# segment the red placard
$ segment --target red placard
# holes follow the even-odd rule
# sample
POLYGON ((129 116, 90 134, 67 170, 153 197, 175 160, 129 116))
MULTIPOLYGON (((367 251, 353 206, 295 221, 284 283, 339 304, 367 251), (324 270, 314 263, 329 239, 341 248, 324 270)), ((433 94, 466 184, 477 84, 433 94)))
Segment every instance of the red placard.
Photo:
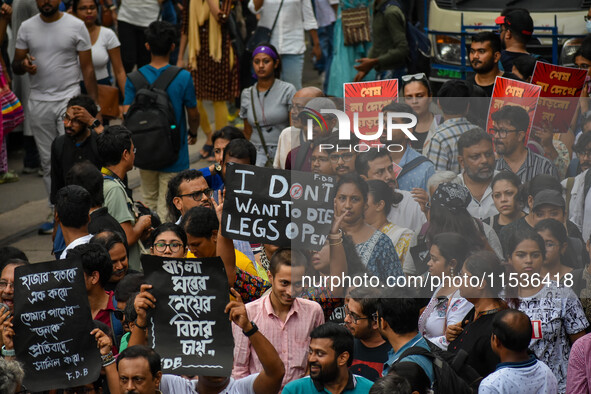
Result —
POLYGON ((380 80, 379 81, 344 83, 344 96, 345 110, 354 128, 354 114, 358 113, 358 123, 359 131, 363 134, 374 133, 378 130, 379 124, 379 115, 383 108, 398 98, 398 79, 380 80))
POLYGON ((525 108, 529 115, 530 121, 524 144, 527 144, 532 123, 536 110, 536 105, 541 90, 540 86, 501 77, 496 77, 495 84, 487 118, 487 132, 492 133, 493 123, 491 115, 497 111, 505 105, 516 105, 525 108))
POLYGON ((552 128, 555 133, 563 133, 567 132, 575 113, 580 95, 581 95, 587 74, 587 70, 560 66, 537 61, 535 69, 532 77, 532 84, 540 85, 541 89, 540 97, 538 101, 538 108, 534 121, 534 127, 541 127, 544 123, 549 122, 552 128))

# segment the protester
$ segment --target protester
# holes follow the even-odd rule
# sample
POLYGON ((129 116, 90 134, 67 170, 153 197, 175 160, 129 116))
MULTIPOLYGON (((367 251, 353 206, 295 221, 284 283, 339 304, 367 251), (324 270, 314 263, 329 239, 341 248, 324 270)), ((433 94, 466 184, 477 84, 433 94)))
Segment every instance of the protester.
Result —
POLYGON ((17 361, 13 360, 8 360, 4 358, 0 358, 0 392, 5 393, 17 393, 21 387, 22 382, 24 377, 24 372, 22 367, 17 361))
POLYGON ((130 0, 121 2, 117 14, 117 26, 119 38, 121 39, 121 48, 122 60, 126 74, 132 72, 135 66, 139 69, 150 62, 150 56, 149 49, 145 47, 146 39, 146 29, 152 22, 157 20, 160 12, 160 7, 157 0, 130 0))
POLYGON ((361 376, 354 375, 349 369, 353 360, 354 350, 354 342, 353 337, 347 329, 335 323, 326 323, 313 329, 310 335, 311 339, 309 347, 308 364, 310 376, 293 381, 285 386, 283 393, 288 394, 304 394, 316 391, 321 391, 335 393, 367 393, 372 385, 371 381, 361 376))
POLYGON ((498 156, 496 163, 496 170, 501 171, 505 170, 513 172, 520 177, 522 182, 528 182, 534 177, 539 174, 549 174, 558 179, 558 174, 556 168, 548 159, 533 152, 526 147, 524 143, 529 127, 530 119, 525 109, 519 106, 507 105, 492 114, 492 119, 494 123, 494 140, 495 150, 498 156))
POLYGON ((178 173, 169 181, 166 198, 167 202, 169 217, 175 224, 180 224, 183 215, 192 208, 197 206, 212 207, 211 200, 214 193, 200 171, 193 169, 188 169, 178 173))
MULTIPOLYGON (((320 306, 313 301, 297 298, 302 286, 301 281, 305 268, 305 257, 298 253, 289 249, 279 249, 272 257, 269 272, 269 278, 272 284, 271 291, 257 300, 247 304, 246 309, 248 314, 264 336, 268 339, 278 352, 285 366, 285 375, 282 382, 282 387, 293 380, 301 378, 305 375, 307 364, 308 345, 310 344, 310 333, 316 327, 324 323, 324 317, 320 306)), ((232 329, 235 343, 233 377, 237 379, 242 378, 262 370, 262 364, 259 357, 252 352, 252 345, 237 327, 233 325, 232 329)))
POLYGON ((515 9, 509 9, 502 15, 496 18, 495 22, 499 27, 500 38, 503 46, 501 54, 501 62, 504 70, 511 71, 513 64, 513 60, 517 57, 528 53, 526 46, 530 40, 532 36, 534 28, 533 21, 528 11, 523 8, 517 8, 515 9))
MULTIPOLYGON (((92 61, 90 37, 83 22, 69 14, 59 11, 59 0, 52 0, 41 3, 36 2, 40 13, 23 22, 18 31, 15 54, 12 65, 14 73, 20 75, 28 72, 31 82, 31 88, 26 115, 40 155, 45 187, 48 197, 51 191, 51 144, 56 137, 64 133, 63 123, 58 121, 65 113, 68 100, 80 93, 79 80, 83 78, 89 94, 94 101, 98 99, 97 85, 92 61), (56 70, 60 70, 59 77, 56 77, 56 70), (54 37, 62 37, 55 41, 54 37)), ((42 226, 41 232, 49 234, 53 226, 49 223, 42 226)))
POLYGON ((439 114, 434 114, 431 109, 433 98, 433 91, 430 83, 427 77, 424 73, 413 75, 405 75, 401 77, 402 93, 405 99, 404 102, 412 108, 417 117, 417 122, 413 134, 418 140, 410 140, 410 146, 420 154, 424 154, 423 149, 429 142, 435 132, 436 128, 442 121, 442 116, 439 114))
POLYGON ((448 350, 456 354, 461 351, 467 352, 466 364, 472 367, 484 378, 494 371, 500 359, 493 351, 491 345, 492 324, 495 314, 507 307, 506 303, 498 297, 501 290, 501 278, 504 272, 499 259, 495 254, 489 251, 480 251, 469 256, 465 262, 461 272, 462 276, 467 276, 467 280, 463 281, 460 290, 460 295, 475 306, 459 323, 447 325, 446 338, 449 343, 448 350), (478 287, 471 286, 469 280, 473 277, 484 278, 478 287))
POLYGON ((384 280, 389 276, 398 276, 403 275, 399 257, 391 240, 383 233, 365 223, 364 218, 365 207, 368 199, 368 185, 359 175, 344 175, 335 186, 335 215, 338 217, 345 214, 341 227, 343 231, 352 237, 359 255, 368 272, 384 280))
POLYGON ((569 355, 568 362, 566 389, 566 393, 588 393, 591 389, 591 378, 588 367, 588 363, 590 346, 591 334, 588 334, 580 338, 573 344, 569 355))
POLYGON ((532 135, 529 137, 540 144, 543 150, 544 156, 551 161, 554 166, 556 167, 559 179, 563 179, 566 175, 568 167, 570 163, 570 157, 571 155, 565 143, 558 139, 554 139, 555 131, 549 122, 539 127, 532 127, 532 135))
POLYGON ((438 93, 438 104, 443 114, 443 122, 439 124, 431 140, 424 148, 423 153, 434 165, 436 171, 450 170, 456 173, 460 173, 460 166, 457 159, 458 154, 457 145, 457 141, 462 134, 467 131, 476 127, 466 119, 470 105, 469 103, 470 91, 469 85, 465 81, 457 80, 451 80, 443 84, 438 93))
POLYGON ((224 183, 221 174, 221 163, 223 159, 224 150, 229 143, 234 139, 245 139, 244 135, 242 131, 232 126, 226 126, 212 134, 213 155, 216 162, 208 167, 206 167, 199 169, 209 186, 214 192, 223 188, 224 183))
POLYGON ((72 13, 78 18, 83 21, 88 31, 90 37, 92 57, 97 83, 110 86, 111 80, 109 70, 109 65, 111 66, 121 93, 123 94, 125 89, 126 75, 121 56, 121 44, 117 36, 114 31, 106 27, 101 26, 97 23, 98 19, 99 0, 76 0, 72 2, 72 13))
POLYGON ((98 154, 104 159, 104 166, 101 171, 104 179, 104 204, 108 211, 121 225, 125 233, 129 249, 129 265, 132 269, 140 270, 140 239, 147 239, 151 228, 151 216, 147 215, 136 217, 133 207, 133 200, 128 193, 124 180, 128 172, 132 170, 135 156, 135 151, 129 130, 122 126, 111 126, 101 133, 97 141, 98 154))
POLYGON ((557 393, 557 382, 552 372, 544 362, 537 360, 534 355, 530 355, 528 349, 532 335, 532 323, 527 315, 513 309, 506 309, 495 314, 492 324, 492 332, 491 343, 493 351, 498 355, 501 362, 497 367, 496 371, 485 378, 480 384, 478 393, 507 393, 511 392, 528 393, 557 393))
POLYGON ((525 82, 530 83, 535 69, 536 63, 536 59, 528 54, 524 54, 514 58, 513 63, 513 67, 511 72, 520 79, 525 82))
POLYGON ((128 245, 119 232, 106 231, 102 231, 94 236, 89 243, 102 245, 109 253, 112 264, 112 274, 108 282, 105 286, 105 290, 110 291, 114 291, 116 286, 128 273, 131 274, 139 272, 137 271, 129 269, 128 256, 128 245))
POLYGON ((151 254, 162 257, 173 258, 184 258, 187 251, 187 237, 185 232, 182 227, 173 223, 163 223, 154 230, 151 236, 152 240, 150 250, 151 254))
POLYGON ((278 141, 282 130, 289 125, 289 107, 296 90, 293 85, 278 78, 283 66, 280 56, 273 45, 260 45, 253 53, 253 67, 257 77, 257 83, 253 86, 242 91, 241 95, 240 116, 244 121, 244 134, 255 146, 257 150, 256 166, 271 166, 276 153, 278 141))
POLYGON ((472 250, 463 237, 456 233, 440 233, 434 237, 430 249, 429 274, 433 279, 438 278, 442 281, 433 293, 429 302, 422 312, 419 318, 419 332, 428 340, 445 351, 449 344, 445 335, 448 325, 453 325, 461 322, 465 315, 472 309, 473 305, 460 295, 460 289, 451 282, 455 276, 460 275, 465 259, 472 250))
MULTIPOLYGON (((510 306, 517 308, 527 314, 531 320, 538 323, 538 332, 534 334, 530 348, 540 360, 548 364, 558 382, 558 393, 564 393, 566 388, 566 373, 571 344, 584 335, 586 329, 589 325, 580 302, 570 287, 558 284, 551 277, 549 282, 536 284, 536 281, 518 281, 516 287, 507 286, 505 294, 509 301, 510 306)), ((540 235, 531 230, 515 234, 508 242, 507 258, 515 273, 519 276, 523 274, 532 278, 541 274, 546 251, 544 241, 540 235)))
MULTIPOLYGON (((174 48, 177 37, 177 33, 174 26, 166 22, 152 22, 146 31, 147 46, 150 52, 150 62, 137 71, 148 84, 153 84, 161 78, 166 79, 170 72, 174 77, 165 89, 174 112, 175 125, 179 130, 180 147, 178 151, 178 158, 171 165, 155 170, 140 169, 143 201, 149 208, 157 212, 163 219, 166 215, 166 193, 169 180, 173 178, 176 173, 189 168, 189 157, 188 146, 196 143, 199 120, 195 91, 189 72, 182 70, 175 74, 170 68, 169 62, 171 53, 174 48)), ((125 99, 123 103, 124 114, 133 107, 134 101, 141 87, 136 85, 135 78, 131 74, 125 86, 125 99)), ((146 157, 147 153, 142 151, 143 156, 146 157)), ((176 152, 169 152, 170 156, 176 152)))
POLYGON ((388 360, 388 353, 392 348, 390 344, 380 334, 376 317, 379 292, 377 289, 365 288, 356 288, 351 291, 345 305, 345 325, 354 337, 354 352, 352 357, 353 361, 349 369, 353 373, 364 377, 372 381, 376 381, 382 375, 384 363, 388 360))
POLYGON ((501 171, 494 176, 491 183, 492 197, 496 210, 500 212, 484 221, 493 228, 500 240, 501 238, 501 232, 504 227, 527 215, 523 211, 523 203, 521 200, 521 194, 520 190, 521 184, 521 179, 513 173, 508 171, 501 171))
POLYGON ((315 174, 334 175, 333 167, 332 167, 329 154, 326 150, 322 145, 325 144, 334 144, 337 140, 336 135, 329 135, 318 140, 318 143, 313 146, 310 157, 310 162, 311 172, 315 174))
POLYGON ((590 116, 584 120, 582 133, 578 137, 577 141, 574 146, 574 151, 577 157, 572 159, 567 171, 567 175, 573 177, 591 168, 591 116, 590 116))
MULTIPOLYGON (((387 146, 391 144, 399 144, 402 148, 397 149, 390 152, 390 158, 400 169, 394 177, 399 189, 411 192, 418 188, 425 190, 427 186, 427 181, 435 172, 433 164, 424 156, 420 154, 412 148, 412 142, 407 134, 398 129, 393 130, 392 138, 387 140, 383 136, 381 142, 387 146)), ((391 103, 383 108, 384 118, 387 119, 389 113, 403 113, 418 116, 409 105, 400 103, 391 103)), ((392 118, 393 123, 402 124, 407 123, 407 119, 396 118, 392 118)), ((408 128, 415 135, 415 128, 408 128)))
MULTIPOLYGON (((418 391, 413 391, 411 385, 407 379, 393 372, 392 372, 387 375, 377 380, 371 388, 368 394, 412 394, 418 391)), ((424 392, 418 392, 421 394, 424 392)))
POLYGON ((64 260, 67 256, 69 251, 79 245, 88 243, 93 236, 88 233, 89 213, 91 202, 91 198, 89 193, 84 188, 74 185, 70 185, 64 187, 58 191, 56 198, 55 215, 55 222, 61 227, 66 246, 59 258, 64 260))
POLYGON ((543 219, 536 224, 534 229, 544 240, 546 252, 541 271, 541 275, 549 274, 551 278, 557 282, 561 282, 565 275, 573 271, 572 266, 574 262, 568 262, 564 264, 563 259, 566 259, 565 253, 568 245, 568 237, 564 225, 555 219, 543 219))

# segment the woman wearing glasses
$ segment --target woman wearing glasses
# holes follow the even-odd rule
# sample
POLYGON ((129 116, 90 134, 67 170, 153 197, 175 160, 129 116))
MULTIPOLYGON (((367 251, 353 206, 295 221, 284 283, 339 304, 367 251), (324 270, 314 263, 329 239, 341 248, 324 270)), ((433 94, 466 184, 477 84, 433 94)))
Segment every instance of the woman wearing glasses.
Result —
POLYGON ((157 256, 171 258, 184 258, 187 251, 187 237, 185 232, 182 227, 173 223, 163 223, 154 230, 152 236, 152 245, 150 249, 151 254, 157 256))
POLYGON ((401 77, 402 85, 402 93, 406 104, 410 105, 417 115, 417 124, 415 127, 414 135, 418 141, 410 141, 411 147, 421 154, 423 149, 426 144, 427 140, 431 138, 442 119, 441 115, 434 115, 430 109, 433 93, 429 81, 424 73, 410 75, 405 75, 401 77))
POLYGON ((447 279, 451 281, 442 280, 441 285, 437 287, 419 319, 419 330, 424 337, 443 350, 447 350, 448 344, 445 334, 448 325, 452 325, 462 321, 463 317, 473 308, 472 304, 460 296, 459 287, 454 286, 451 279, 460 274, 464 261, 471 252, 471 248, 464 237, 456 233, 442 233, 435 236, 430 248, 429 275, 434 278, 447 279))

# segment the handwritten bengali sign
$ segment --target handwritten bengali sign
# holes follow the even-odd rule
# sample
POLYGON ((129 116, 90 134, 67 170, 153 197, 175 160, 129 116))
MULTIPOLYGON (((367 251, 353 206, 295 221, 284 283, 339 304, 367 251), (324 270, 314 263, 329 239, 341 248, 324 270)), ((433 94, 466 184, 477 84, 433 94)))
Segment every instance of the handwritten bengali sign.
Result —
POLYGON ((161 356, 163 373, 214 376, 230 376, 233 362, 233 340, 230 322, 223 310, 229 301, 229 293, 226 275, 222 260, 218 257, 199 259, 169 259, 155 256, 143 255, 141 259, 146 281, 153 286, 152 293, 157 300, 155 309, 149 313, 149 334, 148 343, 161 356))
POLYGON ((394 101, 398 98, 398 80, 395 79, 377 81, 344 83, 345 111, 352 123, 352 128, 358 125, 360 133, 365 134, 374 134, 380 128, 379 115, 384 107, 394 101), (354 117, 356 113, 358 117, 357 125, 355 124, 354 117))
POLYGON ((100 376, 101 360, 95 339, 89 333, 94 329, 84 281, 84 272, 79 260, 67 259, 18 267, 15 269, 14 320, 16 358, 23 363, 25 371, 24 384, 30 391, 34 392, 85 385, 94 381, 100 376))
POLYGON ((514 105, 523 107, 528 113, 530 120, 524 143, 527 144, 532 123, 536 110, 536 104, 540 95, 541 87, 536 85, 501 77, 496 77, 487 119, 487 131, 492 134, 494 123, 491 115, 497 111, 505 105, 514 105))
POLYGON ((538 107, 533 123, 535 127, 541 127, 544 123, 549 122, 555 133, 563 133, 567 132, 574 116, 587 74, 587 70, 560 66, 537 61, 535 69, 532 77, 532 83, 541 87, 540 97, 538 101, 538 107))
POLYGON ((222 230, 224 235, 229 238, 296 248, 310 249, 312 247, 323 246, 330 231, 333 215, 333 197, 335 178, 331 176, 295 171, 281 170, 229 163, 226 174, 226 192, 224 204, 222 230))

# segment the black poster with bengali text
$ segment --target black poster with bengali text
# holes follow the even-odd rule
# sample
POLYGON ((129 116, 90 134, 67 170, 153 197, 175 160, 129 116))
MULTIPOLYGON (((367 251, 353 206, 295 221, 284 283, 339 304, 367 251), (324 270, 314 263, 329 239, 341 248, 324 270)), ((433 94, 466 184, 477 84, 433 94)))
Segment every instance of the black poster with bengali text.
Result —
POLYGON ((148 323, 149 331, 148 344, 161 356, 163 373, 182 375, 231 376, 233 361, 233 339, 230 320, 224 310, 229 300, 229 290, 226 273, 220 257, 197 259, 171 259, 147 255, 142 255, 141 260, 147 283, 153 286, 150 291, 156 299, 156 308, 150 311, 148 323))
POLYGON ((67 259, 16 267, 15 272, 14 311, 15 350, 17 360, 23 363, 25 372, 24 386, 33 393, 53 389, 74 387, 91 383, 98 379, 101 368, 101 360, 96 341, 89 333, 94 329, 84 281, 84 273, 81 263, 76 259, 67 259))
POLYGON ((228 164, 225 180, 226 193, 224 201, 222 232, 228 238, 295 248, 312 249, 319 249, 324 245, 331 228, 334 211, 333 197, 336 180, 334 176, 287 170, 282 170, 230 163, 228 164))

